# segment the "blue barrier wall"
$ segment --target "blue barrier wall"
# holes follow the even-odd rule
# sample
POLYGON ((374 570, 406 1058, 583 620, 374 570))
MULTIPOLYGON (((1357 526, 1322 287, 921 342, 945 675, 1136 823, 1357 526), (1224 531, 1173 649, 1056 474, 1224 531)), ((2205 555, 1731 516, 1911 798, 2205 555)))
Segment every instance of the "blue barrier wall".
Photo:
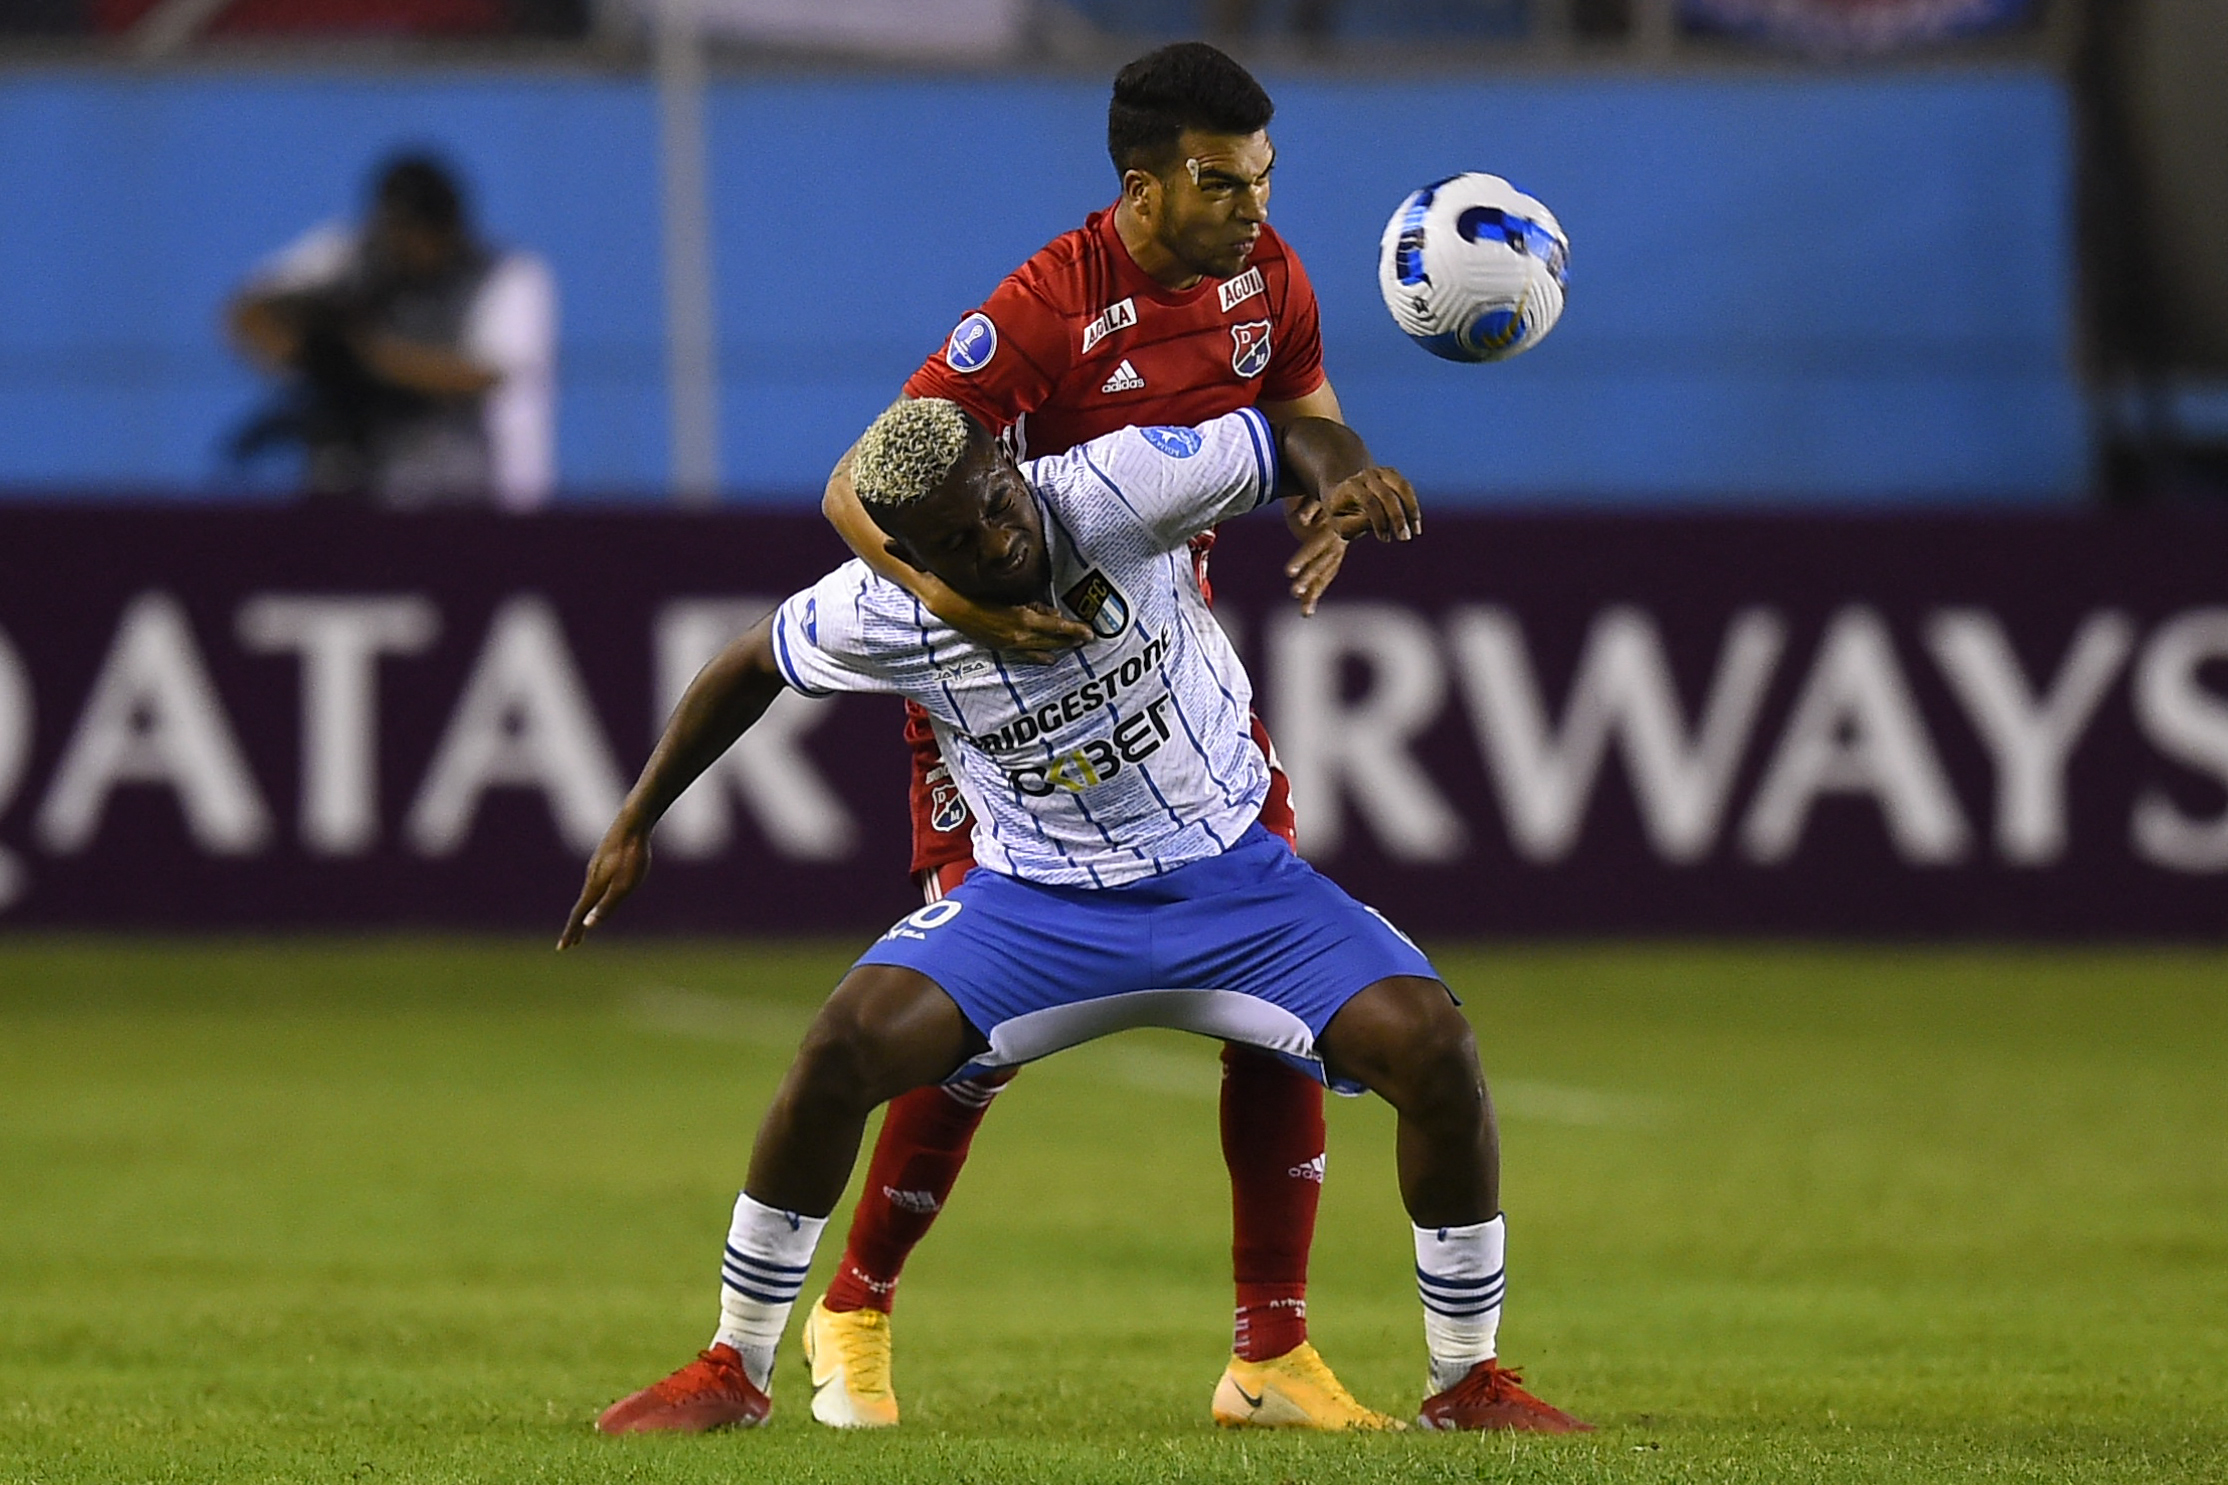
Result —
MULTIPOLYGON (((1437 496, 1479 500, 2068 499, 2084 478, 2084 433, 2070 368, 2069 148, 2064 98, 2046 76, 2012 71, 1822 79, 1562 80, 1356 84, 1272 78, 1282 163, 1272 215, 1307 260, 1323 298, 1328 365, 1357 427, 1437 496), (1445 366, 1406 344, 1377 302, 1373 253, 1383 218, 1412 186, 1462 167, 1506 173, 1556 207, 1574 242, 1570 308, 1548 343, 1504 367, 1445 366)), ((245 267, 316 220, 352 210, 370 163, 397 144, 432 143, 464 165, 491 233, 545 252, 564 292, 560 468, 570 490, 647 495, 664 481, 666 448, 652 94, 641 83, 518 73, 130 78, 92 73, 16 73, 0 97, 0 487, 210 487, 218 437, 257 400, 257 383, 220 344, 215 316, 245 267)), ((1021 257, 1113 196, 1098 81, 864 80, 723 83, 711 107, 727 482, 740 495, 799 496, 954 322, 1021 257)))

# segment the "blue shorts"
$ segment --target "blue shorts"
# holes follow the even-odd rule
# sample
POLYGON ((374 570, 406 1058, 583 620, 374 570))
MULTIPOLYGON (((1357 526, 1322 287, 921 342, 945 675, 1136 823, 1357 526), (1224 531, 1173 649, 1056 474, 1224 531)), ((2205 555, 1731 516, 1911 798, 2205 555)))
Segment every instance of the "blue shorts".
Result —
POLYGON ((1317 872, 1272 833, 1255 824, 1229 851, 1136 883, 1105 889, 1046 887, 976 868, 949 895, 905 917, 856 962, 914 969, 946 991, 990 1046, 956 1075, 958 1079, 1033 1060, 1119 1030, 1149 1026, 1186 1030, 1267 1049, 1345 1093, 1363 1090, 1327 1078, 1315 1043, 1333 1016, 1358 992, 1392 975, 1439 978, 1427 958, 1389 922, 1317 872))

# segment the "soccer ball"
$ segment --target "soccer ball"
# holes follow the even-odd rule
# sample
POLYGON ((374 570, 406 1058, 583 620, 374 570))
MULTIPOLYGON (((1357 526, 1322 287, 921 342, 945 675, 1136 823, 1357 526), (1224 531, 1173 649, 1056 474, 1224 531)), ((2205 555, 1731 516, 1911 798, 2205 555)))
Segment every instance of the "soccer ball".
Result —
POLYGON ((1381 240, 1379 271, 1381 294, 1396 324, 1417 343, 1444 359, 1466 362, 1500 361, 1514 356, 1542 340, 1558 321, 1564 302, 1569 242, 1553 214, 1539 201, 1495 175, 1472 172, 1449 177, 1412 193, 1391 216, 1381 240))

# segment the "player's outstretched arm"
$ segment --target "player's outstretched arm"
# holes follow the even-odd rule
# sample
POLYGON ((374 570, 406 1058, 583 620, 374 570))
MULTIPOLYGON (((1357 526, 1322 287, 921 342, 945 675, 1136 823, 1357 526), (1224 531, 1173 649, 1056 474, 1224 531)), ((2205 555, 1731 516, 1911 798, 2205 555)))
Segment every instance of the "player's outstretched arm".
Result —
POLYGON ((1287 422, 1278 431, 1283 473, 1301 495, 1319 502, 1323 518, 1338 535, 1349 540, 1368 533, 1383 541, 1408 540, 1421 532, 1421 515, 1413 487, 1397 471, 1372 464, 1363 440, 1343 423, 1320 417, 1301 417, 1287 422))
MULTIPOLYGON (((1310 616, 1342 567, 1347 542, 1329 520, 1319 499, 1293 494, 1285 498, 1287 525, 1299 545, 1286 566, 1291 596, 1299 602, 1303 616, 1310 616)), ((1261 403, 1260 411, 1279 430, 1300 418, 1314 418, 1344 424, 1342 407, 1330 382, 1325 378, 1314 391, 1296 400, 1261 403)), ((1320 488, 1334 489, 1345 480, 1359 476, 1376 467, 1358 437, 1345 452, 1343 465, 1319 472, 1327 478, 1320 488)))
POLYGON ((671 803, 758 719, 786 685, 773 652, 774 613, 768 615, 705 666, 679 701, 655 749, 588 864, 584 886, 556 946, 561 950, 575 946, 637 887, 650 866, 650 833, 671 803))
POLYGON ((936 617, 983 646, 1045 663, 1096 638, 1090 628, 1046 608, 982 605, 965 598, 937 578, 897 559, 887 549, 888 539, 859 501, 851 479, 851 452, 847 451, 830 475, 823 496, 823 514, 853 552, 876 573, 912 593, 936 617))

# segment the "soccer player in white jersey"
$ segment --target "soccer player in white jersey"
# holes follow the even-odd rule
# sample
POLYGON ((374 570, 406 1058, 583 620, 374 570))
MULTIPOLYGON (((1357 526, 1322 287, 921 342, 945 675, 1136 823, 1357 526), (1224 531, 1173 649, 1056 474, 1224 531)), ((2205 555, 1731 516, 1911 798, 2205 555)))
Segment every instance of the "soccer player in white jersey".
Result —
POLYGON ((1343 1092, 1375 1091, 1397 1110, 1399 1186, 1412 1223, 1432 1385, 1418 1419, 1426 1427, 1570 1432, 1586 1426, 1534 1396, 1495 1358, 1504 1274, 1496 1131, 1469 1027, 1425 956, 1383 918, 1346 895, 1257 823, 1268 767, 1249 737, 1250 682, 1191 580, 1189 537, 1272 499, 1281 482, 1320 500, 1342 535, 1408 539, 1422 526, 1411 488, 1391 471, 1340 484, 1322 472, 1353 467, 1348 429, 1307 417, 1274 430, 1251 408, 1191 427, 1128 428, 1021 467, 955 402, 924 398, 887 409, 858 443, 852 479, 894 554, 978 602, 1042 606, 1088 625, 1096 638, 1049 665, 1014 665, 937 621, 911 594, 856 559, 790 599, 710 663, 691 686, 594 858, 559 947, 574 945, 643 879, 652 829, 665 808, 758 718, 782 689, 895 693, 926 707, 976 822, 975 869, 948 895, 901 920, 860 958, 817 1015, 761 1126, 725 1248, 718 1333, 697 1361, 605 1410, 603 1432, 698 1431, 765 1420, 777 1345, 874 1107, 912 1088, 991 1073, 1130 1026, 1175 1027, 1268 1049, 1343 1092))

